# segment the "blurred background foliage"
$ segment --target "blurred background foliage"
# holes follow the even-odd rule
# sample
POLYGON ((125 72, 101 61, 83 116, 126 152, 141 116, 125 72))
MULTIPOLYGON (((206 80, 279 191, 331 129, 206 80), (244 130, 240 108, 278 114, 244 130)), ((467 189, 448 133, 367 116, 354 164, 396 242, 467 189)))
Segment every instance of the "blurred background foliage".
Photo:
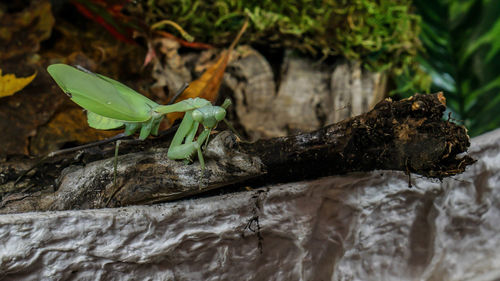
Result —
MULTIPOLYGON (((141 13, 146 15, 146 23, 150 26, 163 19, 172 19, 181 26, 199 41, 219 45, 228 45, 247 15, 250 20, 251 26, 244 36, 242 43, 262 44, 266 48, 292 48, 314 56, 325 58, 334 55, 340 55, 350 59, 361 60, 367 68, 375 70, 389 70, 393 73, 400 74, 405 71, 420 72, 415 63, 415 57, 421 45, 418 39, 420 19, 418 15, 413 14, 411 0, 356 0, 352 1, 338 0, 297 0, 277 1, 273 0, 255 1, 221 0, 214 1, 188 0, 149 0, 146 5, 137 5, 142 9, 141 13)), ((169 31, 176 33, 171 26, 169 31)))
POLYGON ((151 0, 140 7, 145 10, 147 24, 151 25, 165 18, 173 19, 197 40, 217 45, 227 44, 247 14, 252 24, 243 41, 266 46, 294 48, 310 55, 322 57, 342 56, 352 60, 360 60, 367 69, 377 71, 386 70, 392 78, 393 86, 390 94, 405 97, 418 92, 431 92, 444 91, 452 118, 467 126, 472 137, 500 126, 500 114, 495 114, 500 108, 500 4, 497 0, 363 0, 347 1, 341 0, 243 1, 229 0, 209 1, 187 0, 151 0))
MULTIPOLYGON (((453 118, 467 126, 470 136, 475 136, 487 131, 500 127, 500 65, 500 2, 493 0, 415 0, 416 13, 421 16, 421 32, 419 36, 425 50, 419 53, 417 59, 420 68, 431 77, 432 81, 430 92, 443 91, 447 98, 448 106, 453 118)), ((396 78, 398 92, 404 96, 408 96, 423 89, 412 86, 413 76, 407 73, 396 78)))

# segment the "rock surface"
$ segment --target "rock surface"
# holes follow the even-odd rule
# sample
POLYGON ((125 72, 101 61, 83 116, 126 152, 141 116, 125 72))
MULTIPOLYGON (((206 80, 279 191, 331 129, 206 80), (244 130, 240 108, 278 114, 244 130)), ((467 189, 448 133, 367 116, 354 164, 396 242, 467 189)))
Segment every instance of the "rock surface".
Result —
POLYGON ((271 186, 244 192, 149 206, 139 206, 126 208, 15 214, 0 216, 0 279, 5 280, 498 280, 500 274, 500 129, 473 139, 469 152, 478 162, 467 169, 465 173, 439 182, 416 176, 412 177, 413 188, 408 188, 408 178, 401 172, 379 171, 321 178, 316 180, 271 186))

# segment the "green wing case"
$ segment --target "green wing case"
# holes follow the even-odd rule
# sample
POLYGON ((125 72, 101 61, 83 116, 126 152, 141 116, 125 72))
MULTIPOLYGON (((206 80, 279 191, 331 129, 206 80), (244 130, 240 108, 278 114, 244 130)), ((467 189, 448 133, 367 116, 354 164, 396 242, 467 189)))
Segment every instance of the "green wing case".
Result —
POLYGON ((97 114, 90 111, 87 111, 87 120, 90 127, 101 130, 107 130, 116 129, 121 127, 126 124, 125 123, 121 121, 101 116, 97 114))
MULTIPOLYGON (((128 122, 144 122, 150 119, 152 114, 152 109, 159 105, 154 102, 121 83, 105 76, 84 72, 65 64, 53 64, 46 69, 64 92, 68 94, 73 101, 89 111, 106 118, 111 119, 128 122)), ((91 125, 100 126, 111 126, 110 124, 104 125, 99 125, 95 117, 91 115, 93 119, 91 125)))

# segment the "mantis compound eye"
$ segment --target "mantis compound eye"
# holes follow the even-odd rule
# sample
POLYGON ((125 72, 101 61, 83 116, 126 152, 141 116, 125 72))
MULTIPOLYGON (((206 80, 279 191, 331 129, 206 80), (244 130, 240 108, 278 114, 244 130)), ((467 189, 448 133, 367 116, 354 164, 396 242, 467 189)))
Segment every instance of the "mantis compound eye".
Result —
POLYGON ((226 110, 220 107, 219 107, 215 109, 214 112, 215 119, 218 121, 220 121, 224 119, 226 115, 226 110))
POLYGON ((204 119, 203 113, 198 110, 195 110, 192 112, 192 116, 195 121, 198 122, 202 123, 204 119))

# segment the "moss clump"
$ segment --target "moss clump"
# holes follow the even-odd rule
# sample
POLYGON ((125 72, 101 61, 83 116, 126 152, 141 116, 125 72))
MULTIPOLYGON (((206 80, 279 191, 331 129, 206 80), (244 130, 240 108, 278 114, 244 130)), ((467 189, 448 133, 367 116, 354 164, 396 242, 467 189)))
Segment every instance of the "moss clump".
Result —
POLYGON ((176 22, 199 41, 215 44, 228 44, 246 16, 250 19, 251 29, 247 31, 244 40, 248 43, 261 43, 275 47, 291 47, 313 55, 341 55, 349 59, 360 59, 368 69, 377 70, 390 69, 395 74, 400 74, 409 68, 414 69, 416 65, 414 59, 421 45, 418 39, 420 17, 412 13, 411 0, 331 0, 317 1, 295 0, 277 1, 273 0, 253 1, 220 0, 216 1, 189 0, 150 0, 143 7, 146 11, 146 22, 151 25, 163 19, 168 19, 176 22))

